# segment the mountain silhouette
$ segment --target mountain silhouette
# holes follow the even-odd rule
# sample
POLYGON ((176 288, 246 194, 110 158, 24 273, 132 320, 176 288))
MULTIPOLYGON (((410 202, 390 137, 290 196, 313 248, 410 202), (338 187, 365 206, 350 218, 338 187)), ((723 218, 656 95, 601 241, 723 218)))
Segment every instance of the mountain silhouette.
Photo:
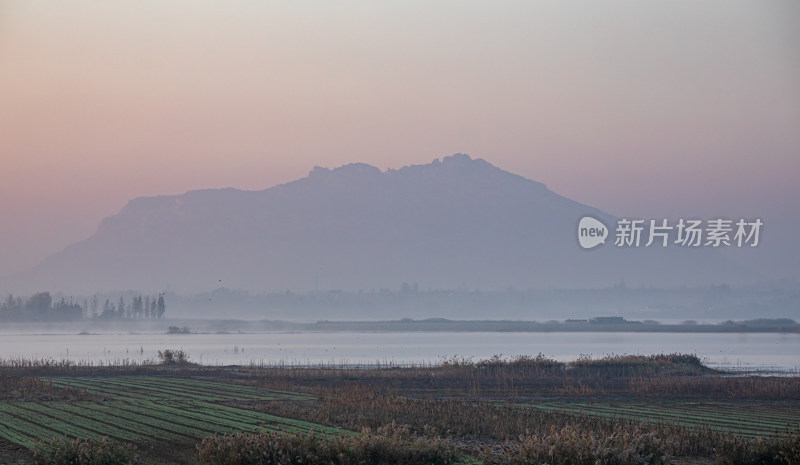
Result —
POLYGON ((543 184, 505 171, 483 160, 457 154, 434 162, 384 171, 360 162, 333 169, 315 167, 305 178, 259 191, 231 189, 197 190, 178 195, 134 198, 117 215, 104 219, 93 236, 45 259, 40 265, 11 279, 14 286, 81 293, 129 289, 187 292, 206 291, 219 287, 256 291, 399 288, 403 282, 416 283, 422 289, 472 289, 604 287, 624 281, 627 285, 662 286, 699 285, 746 280, 750 276, 732 266, 714 251, 705 249, 657 248, 621 248, 613 246, 616 217, 552 192, 543 184), (590 214, 612 228, 607 244, 591 250, 580 249, 575 236, 579 219, 590 214))

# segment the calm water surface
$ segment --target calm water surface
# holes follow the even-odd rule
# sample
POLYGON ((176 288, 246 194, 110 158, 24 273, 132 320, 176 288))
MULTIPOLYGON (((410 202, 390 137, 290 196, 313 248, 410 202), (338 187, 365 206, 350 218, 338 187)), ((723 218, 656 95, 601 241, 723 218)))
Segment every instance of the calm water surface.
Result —
POLYGON ((162 333, 49 334, 15 333, 0 334, 0 359, 26 358, 65 359, 78 362, 115 363, 126 359, 137 362, 156 358, 157 350, 182 349, 189 353, 191 361, 211 365, 277 363, 297 364, 322 363, 432 363, 451 356, 485 358, 497 354, 505 356, 542 354, 563 361, 574 360, 582 354, 598 357, 609 354, 694 353, 706 359, 710 366, 750 368, 772 368, 780 370, 800 370, 800 334, 766 334, 752 333, 730 334, 652 333, 462 333, 431 332, 409 333, 255 333, 170 335, 162 333))

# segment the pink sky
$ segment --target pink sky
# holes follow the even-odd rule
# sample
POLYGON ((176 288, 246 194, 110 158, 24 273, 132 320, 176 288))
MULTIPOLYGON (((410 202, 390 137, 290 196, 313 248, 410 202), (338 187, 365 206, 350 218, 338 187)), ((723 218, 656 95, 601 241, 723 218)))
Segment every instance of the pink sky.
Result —
POLYGON ((738 216, 790 211, 800 196, 800 9, 797 2, 514 2, 235 2, 186 1, 52 2, 6 0, 0 8, 0 275, 23 270, 71 243, 89 237, 103 217, 117 213, 130 198, 220 187, 261 189, 303 176, 315 165, 332 167, 360 161, 385 169, 420 163, 461 151, 545 184, 560 194, 616 214, 648 217, 721 215, 738 216))

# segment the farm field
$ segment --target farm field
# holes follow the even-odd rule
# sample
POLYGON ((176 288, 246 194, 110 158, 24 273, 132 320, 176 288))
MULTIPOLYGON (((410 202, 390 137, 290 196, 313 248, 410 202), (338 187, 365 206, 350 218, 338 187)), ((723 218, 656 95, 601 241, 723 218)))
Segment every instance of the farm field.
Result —
POLYGON ((0 438, 29 449, 33 448, 39 440, 47 441, 55 437, 80 438, 98 438, 107 436, 114 440, 136 444, 143 450, 164 450, 168 444, 193 446, 199 439, 219 433, 270 431, 279 431, 295 433, 324 433, 341 434, 338 430, 311 423, 225 405, 224 402, 293 401, 306 401, 315 399, 310 395, 197 379, 144 376, 106 376, 102 377, 51 377, 40 379, 49 386, 82 390, 97 398, 91 401, 12 401, 0 402, 0 438))
POLYGON ((798 430, 800 426, 800 403, 768 402, 755 403, 749 402, 674 402, 664 401, 644 403, 640 401, 627 401, 621 399, 616 401, 550 400, 527 404, 523 406, 549 411, 566 412, 609 418, 616 418, 652 422, 672 423, 691 428, 707 427, 712 430, 748 438, 767 437, 784 433, 788 430, 798 430))
POLYGON ((302 367, 209 367, 191 364, 96 367, 65 364, 19 364, 0 368, 0 465, 32 462, 32 450, 55 438, 108 438, 116 444, 132 445, 144 464, 242 463, 217 455, 243 452, 272 453, 270 448, 283 448, 297 454, 296 447, 306 447, 305 456, 357 450, 366 455, 372 446, 388 453, 432 454, 462 463, 510 464, 527 463, 703 464, 796 463, 785 461, 764 462, 765 454, 777 457, 800 444, 800 377, 732 376, 706 368, 696 357, 676 354, 653 356, 619 356, 563 363, 541 357, 493 358, 489 360, 450 359, 437 366, 385 367, 310 366, 302 367))

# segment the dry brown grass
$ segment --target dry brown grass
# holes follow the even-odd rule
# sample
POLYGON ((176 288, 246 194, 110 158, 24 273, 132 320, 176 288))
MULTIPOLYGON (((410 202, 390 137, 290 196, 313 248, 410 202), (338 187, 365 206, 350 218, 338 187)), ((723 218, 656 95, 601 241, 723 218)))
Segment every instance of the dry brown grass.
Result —
POLYGON ((490 399, 521 402, 542 397, 627 397, 701 399, 717 399, 800 400, 800 377, 728 376, 705 367, 695 355, 668 354, 648 356, 611 356, 598 359, 582 358, 573 362, 563 363, 542 356, 502 358, 498 357, 476 362, 471 359, 450 358, 435 366, 361 368, 330 366, 291 367, 252 367, 247 370, 250 384, 282 389, 300 389, 318 386, 337 386, 349 382, 380 388, 414 397, 454 397, 478 400, 490 399))
POLYGON ((448 441, 435 439, 414 438, 401 428, 391 426, 375 432, 360 435, 324 436, 309 434, 291 434, 271 432, 248 434, 242 433, 216 436, 204 439, 197 447, 197 464, 202 465, 371 465, 447 465, 456 463, 457 457, 456 450, 448 441))
POLYGON ((54 387, 52 383, 43 381, 36 377, 7 375, 0 373, 0 401, 38 401, 91 400, 95 398, 85 390, 68 388, 54 387))

